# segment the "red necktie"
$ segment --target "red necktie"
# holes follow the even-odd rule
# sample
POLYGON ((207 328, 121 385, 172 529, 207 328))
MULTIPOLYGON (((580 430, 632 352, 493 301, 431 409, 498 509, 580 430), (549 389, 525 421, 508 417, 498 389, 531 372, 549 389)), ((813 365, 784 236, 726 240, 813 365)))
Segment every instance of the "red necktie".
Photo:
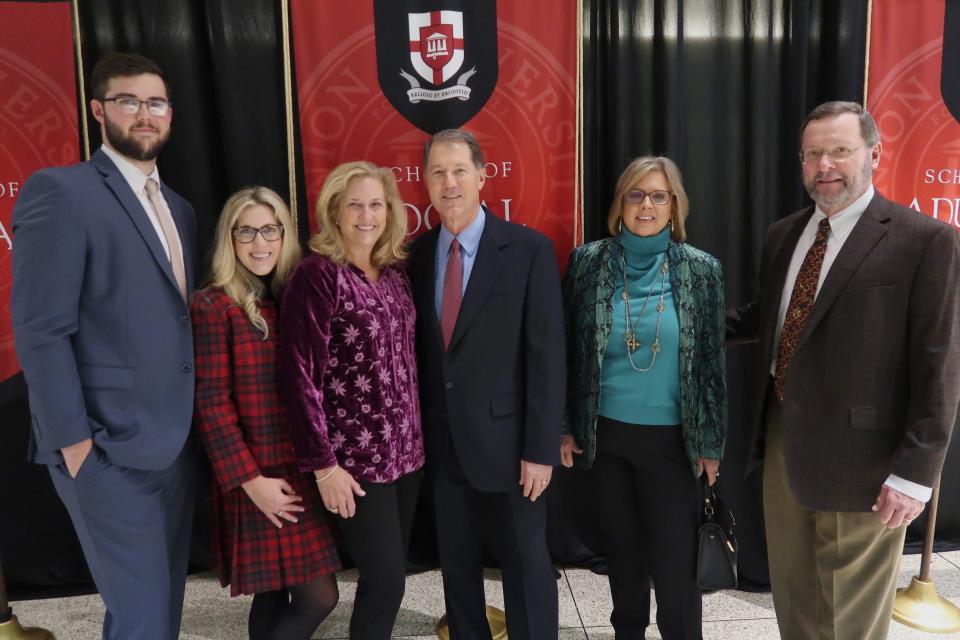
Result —
POLYGON ((444 349, 448 348, 454 329, 461 304, 463 271, 462 266, 462 257, 458 240, 454 239, 451 244, 446 266, 442 296, 440 320, 444 349))
POLYGON ((816 237, 805 257, 798 273, 787 309, 778 349, 774 381, 774 390, 779 400, 783 401, 786 372, 797 346, 797 342, 802 332, 814 304, 820 273, 825 253, 830 226, 828 218, 824 218, 819 224, 816 237))

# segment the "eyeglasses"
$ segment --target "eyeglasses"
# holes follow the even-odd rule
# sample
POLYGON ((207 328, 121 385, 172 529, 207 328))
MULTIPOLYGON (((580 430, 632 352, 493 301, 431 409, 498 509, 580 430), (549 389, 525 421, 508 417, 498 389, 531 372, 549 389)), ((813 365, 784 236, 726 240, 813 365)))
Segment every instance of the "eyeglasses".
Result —
POLYGON ((104 98, 100 102, 115 102, 121 111, 128 115, 134 115, 138 113, 142 104, 146 104, 149 113, 154 116, 159 117, 163 117, 167 115, 172 105, 167 101, 159 99, 155 99, 141 100, 136 98, 125 96, 120 97, 104 98))
POLYGON ((666 190, 656 190, 648 192, 638 189, 631 189, 625 193, 623 199, 625 203, 632 204, 641 204, 648 195, 652 204, 662 206, 668 204, 671 200, 673 193, 666 190))
POLYGON ((815 148, 799 151, 799 157, 802 164, 817 164, 825 154, 827 156, 835 162, 840 163, 849 159, 860 147, 854 147, 838 146, 828 150, 815 148))
POLYGON ((258 228, 247 226, 242 226, 233 228, 232 233, 237 242, 244 244, 248 244, 254 242, 258 232, 266 242, 274 242, 280 239, 283 235, 284 227, 278 224, 269 224, 258 228))

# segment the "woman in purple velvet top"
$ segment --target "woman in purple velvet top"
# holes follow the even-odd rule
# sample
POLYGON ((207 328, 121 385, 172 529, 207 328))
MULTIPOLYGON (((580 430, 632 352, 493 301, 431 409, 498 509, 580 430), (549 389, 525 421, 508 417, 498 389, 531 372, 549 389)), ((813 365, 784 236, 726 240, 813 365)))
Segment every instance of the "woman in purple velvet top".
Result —
POLYGON ((311 254, 299 264, 287 282, 280 313, 280 385, 288 404, 293 442, 301 471, 313 472, 324 506, 338 518, 345 546, 360 573, 350 627, 350 638, 388 640, 404 593, 406 554, 424 458, 414 350, 415 313, 409 280, 403 268, 406 215, 392 172, 365 162, 350 162, 337 167, 328 175, 315 206, 319 231, 310 241, 311 254))

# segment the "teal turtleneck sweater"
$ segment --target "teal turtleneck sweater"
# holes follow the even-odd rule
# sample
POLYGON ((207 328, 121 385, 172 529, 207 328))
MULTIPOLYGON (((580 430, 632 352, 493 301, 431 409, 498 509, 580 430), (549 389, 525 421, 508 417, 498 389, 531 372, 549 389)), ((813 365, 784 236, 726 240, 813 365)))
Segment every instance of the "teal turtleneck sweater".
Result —
POLYGON ((661 285, 661 269, 666 259, 665 253, 669 240, 669 228, 654 236, 644 237, 635 235, 624 227, 618 239, 621 246, 616 249, 615 284, 611 330, 603 359, 599 414, 623 422, 641 425, 676 425, 680 424, 679 326, 669 273, 663 279, 664 309, 660 326, 660 349, 653 367, 647 372, 636 371, 631 367, 624 338, 626 326, 623 294, 623 270, 620 247, 626 259, 628 290, 635 333, 642 346, 632 354, 633 362, 638 368, 648 368, 651 358, 651 346, 655 336, 661 285), (650 297, 642 314, 641 309, 648 293, 650 297))

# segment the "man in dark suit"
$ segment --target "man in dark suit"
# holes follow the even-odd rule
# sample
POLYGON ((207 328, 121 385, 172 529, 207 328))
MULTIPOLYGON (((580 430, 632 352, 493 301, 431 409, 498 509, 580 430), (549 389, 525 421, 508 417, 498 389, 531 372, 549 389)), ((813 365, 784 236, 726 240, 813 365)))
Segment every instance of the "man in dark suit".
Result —
POLYGON ((166 82, 158 65, 142 56, 116 53, 103 57, 92 71, 90 108, 101 129, 103 144, 89 162, 38 171, 25 182, 13 211, 13 278, 12 311, 16 348, 28 386, 32 423, 32 460, 48 466, 54 485, 71 518, 95 582, 106 605, 103 638, 172 640, 178 637, 189 549, 195 477, 193 448, 188 444, 193 398, 193 346, 186 296, 193 285, 195 222, 192 206, 160 182, 155 159, 169 136, 172 114, 166 82))
POLYGON ((474 137, 461 129, 438 132, 426 145, 424 162, 427 187, 442 224, 413 243, 410 261, 418 317, 417 344, 420 390, 429 478, 433 481, 438 542, 450 633, 454 640, 491 638, 485 615, 482 572, 484 544, 488 545, 502 567, 508 633, 512 640, 557 638, 558 610, 556 581, 546 543, 546 504, 540 497, 550 482, 553 466, 559 462, 560 430, 564 404, 565 360, 561 296, 554 248, 550 240, 533 230, 499 220, 480 204, 480 191, 484 185, 483 154, 474 137))
POLYGON ((764 503, 771 581, 780 631, 784 639, 877 639, 887 637, 906 525, 921 513, 941 470, 960 399, 960 237, 951 227, 882 198, 873 188, 872 176, 880 161, 882 147, 877 126, 870 114, 854 102, 829 102, 814 109, 802 124, 800 155, 805 186, 815 204, 771 225, 763 248, 758 301, 728 314, 728 335, 733 339, 760 339, 758 368, 768 383, 758 398, 750 470, 763 461, 764 503))

